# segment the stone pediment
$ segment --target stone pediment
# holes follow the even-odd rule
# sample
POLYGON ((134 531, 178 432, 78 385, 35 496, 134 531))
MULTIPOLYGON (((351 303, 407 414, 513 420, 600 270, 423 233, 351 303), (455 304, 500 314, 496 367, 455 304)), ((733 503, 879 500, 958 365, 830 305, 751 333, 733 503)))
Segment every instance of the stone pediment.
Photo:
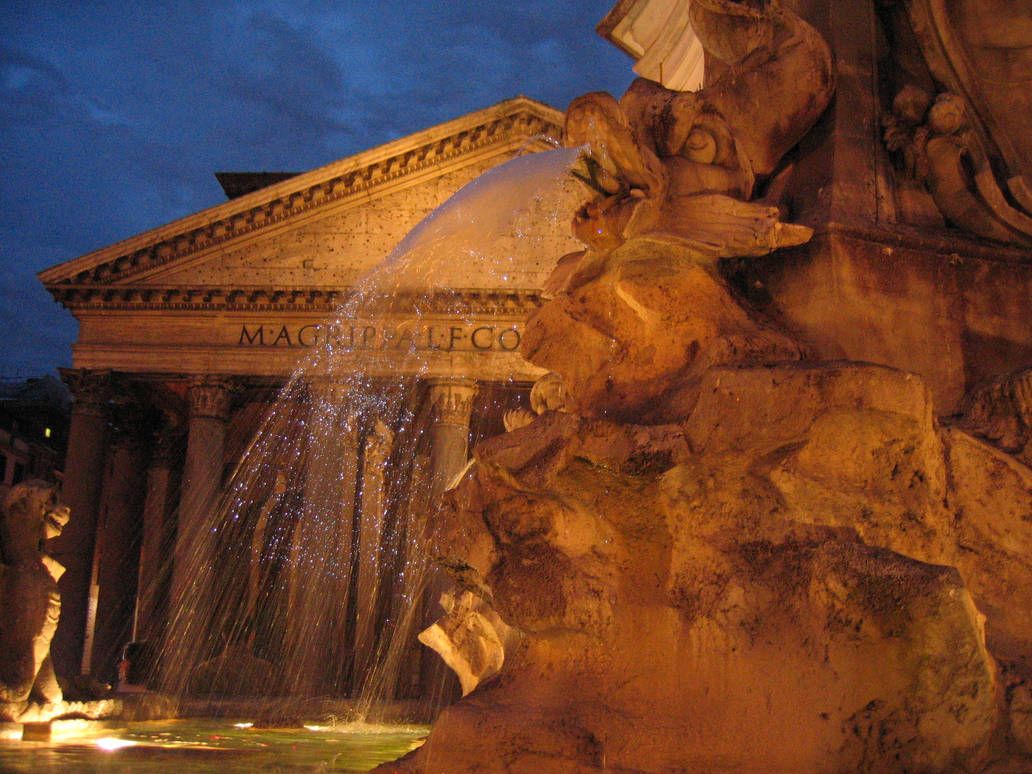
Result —
POLYGON ((569 214, 584 197, 583 185, 559 172, 548 196, 527 196, 515 185, 522 213, 514 224, 509 217, 510 199, 465 199, 457 215, 439 216, 435 224, 453 219, 460 228, 490 222, 484 239, 472 227, 459 238, 433 242, 433 261, 396 261, 380 301, 357 308, 345 303, 364 287, 363 279, 417 223, 470 181, 518 156, 528 156, 520 165, 557 157, 528 154, 552 148, 562 129, 563 113, 544 104, 518 97, 314 170, 283 179, 210 208, 43 271, 39 280, 80 322, 72 357, 77 368, 121 371, 159 379, 182 374, 229 374, 262 379, 286 376, 306 354, 330 339, 364 370, 444 376, 457 374, 488 380, 530 380, 538 371, 517 354, 524 319, 540 304, 539 290, 558 257, 579 247, 570 233, 569 214))
MULTIPOLYGON (((519 97, 276 183, 40 272, 39 278, 56 299, 72 311, 102 308, 174 308, 242 305, 251 308, 282 305, 333 308, 372 266, 376 265, 409 230, 459 188, 483 172, 521 153, 546 149, 561 132, 563 112, 524 97, 519 97)), ((540 237, 550 240, 548 251, 505 278, 509 288, 539 288, 542 274, 562 251, 573 248, 564 222, 540 237)), ((490 291, 482 277, 450 277, 450 284, 490 291)))

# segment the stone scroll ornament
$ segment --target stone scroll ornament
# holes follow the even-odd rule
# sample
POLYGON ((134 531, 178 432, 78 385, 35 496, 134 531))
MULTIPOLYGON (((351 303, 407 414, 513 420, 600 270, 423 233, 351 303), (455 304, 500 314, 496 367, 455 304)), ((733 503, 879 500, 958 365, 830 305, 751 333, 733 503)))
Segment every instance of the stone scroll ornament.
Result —
POLYGON ((45 541, 59 535, 69 518, 69 509, 59 501, 55 485, 42 481, 29 481, 14 485, 5 496, 0 521, 0 714, 14 720, 30 701, 44 704, 62 701, 62 693, 55 676, 50 657, 50 644, 57 627, 60 610, 60 599, 57 582, 65 569, 43 550, 45 541))
POLYGON ((902 40, 913 40, 921 52, 921 61, 916 65, 906 49, 897 54, 897 65, 904 76, 892 85, 895 94, 891 110, 883 120, 885 145, 893 154, 897 165, 904 173, 923 183, 942 215, 951 225, 989 239, 1022 247, 1032 246, 1032 133, 1028 131, 1027 118, 1032 112, 1032 5, 1008 0, 897 0, 888 4, 897 12, 887 14, 890 34, 902 40))

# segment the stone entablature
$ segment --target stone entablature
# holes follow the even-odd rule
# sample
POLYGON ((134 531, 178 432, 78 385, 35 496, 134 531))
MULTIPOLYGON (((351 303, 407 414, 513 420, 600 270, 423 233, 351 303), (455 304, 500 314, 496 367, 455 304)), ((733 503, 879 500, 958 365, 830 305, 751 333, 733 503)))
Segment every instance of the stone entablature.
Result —
MULTIPOLYGON (((50 288, 55 298, 70 310, 103 310, 113 311, 133 309, 167 310, 284 311, 312 311, 329 314, 344 306, 355 302, 356 293, 349 289, 266 287, 151 286, 101 286, 86 284, 68 284, 50 288)), ((532 289, 518 289, 499 291, 488 289, 451 289, 420 296, 391 296, 391 307, 396 308, 410 306, 415 313, 505 314, 526 315, 540 304, 540 292, 532 289)))

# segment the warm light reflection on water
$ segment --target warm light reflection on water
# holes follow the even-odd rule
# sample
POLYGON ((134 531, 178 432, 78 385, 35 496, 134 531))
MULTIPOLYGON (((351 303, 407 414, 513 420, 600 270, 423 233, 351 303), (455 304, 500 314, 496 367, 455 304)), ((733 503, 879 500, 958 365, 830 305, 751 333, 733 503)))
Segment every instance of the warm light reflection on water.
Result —
POLYGON ((184 720, 131 723, 119 729, 108 724, 83 724, 77 736, 66 728, 51 742, 0 741, 0 771, 9 774, 39 774, 77 772, 89 774, 141 774, 145 772, 216 772, 223 774, 238 772, 364 772, 380 763, 393 760, 418 745, 429 729, 419 726, 390 726, 352 723, 340 726, 311 723, 302 727, 266 729, 254 728, 252 722, 224 720, 184 720))

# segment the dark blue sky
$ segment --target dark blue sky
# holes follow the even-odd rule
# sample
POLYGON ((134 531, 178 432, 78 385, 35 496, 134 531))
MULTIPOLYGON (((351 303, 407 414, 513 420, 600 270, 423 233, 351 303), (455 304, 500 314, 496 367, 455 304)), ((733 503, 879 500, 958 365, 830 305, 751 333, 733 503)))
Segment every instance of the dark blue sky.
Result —
POLYGON ((386 0, 366 1, 156 0, 152 3, 96 0, 0 0, 0 378, 38 375, 70 362, 77 324, 49 297, 35 277, 37 271, 225 200, 213 171, 304 171, 520 94, 563 108, 579 93, 601 89, 620 95, 633 77, 630 60, 593 31, 615 0, 436 0, 386 0))

